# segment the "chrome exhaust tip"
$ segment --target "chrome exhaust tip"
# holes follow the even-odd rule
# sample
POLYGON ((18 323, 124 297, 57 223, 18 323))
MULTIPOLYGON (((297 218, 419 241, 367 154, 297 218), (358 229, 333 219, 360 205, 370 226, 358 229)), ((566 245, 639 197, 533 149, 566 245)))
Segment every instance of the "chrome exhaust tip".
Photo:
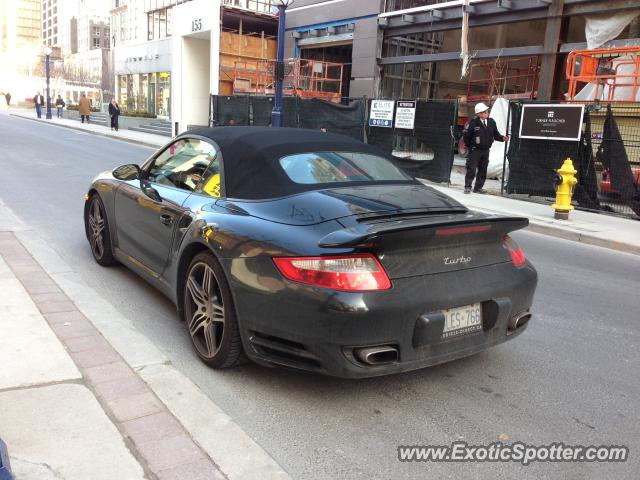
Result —
POLYGON ((382 345, 384 346, 379 346, 359 348, 354 349, 354 355, 359 361, 368 365, 380 365, 397 362, 399 357, 398 350, 396 347, 388 345, 382 345))
POLYGON ((529 321, 532 316, 531 312, 523 312, 511 318, 508 324, 508 331, 514 331, 522 327, 529 321))

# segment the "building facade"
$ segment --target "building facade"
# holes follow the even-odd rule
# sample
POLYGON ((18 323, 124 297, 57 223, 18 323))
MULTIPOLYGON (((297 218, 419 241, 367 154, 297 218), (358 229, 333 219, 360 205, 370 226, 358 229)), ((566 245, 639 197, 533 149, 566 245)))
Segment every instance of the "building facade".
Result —
POLYGON ((111 25, 117 100, 125 111, 144 112, 175 121, 174 116, 182 124, 183 115, 189 124, 206 124, 208 119, 209 94, 221 92, 233 94, 234 62, 243 59, 248 61, 275 57, 277 24, 271 0, 112 0, 111 25), (204 118, 200 107, 193 116, 186 106, 191 101, 185 101, 187 97, 202 98, 204 118), (177 107, 181 112, 173 111, 177 107))
MULTIPOLYGON (((594 14, 637 11, 638 5, 624 0, 471 0, 466 8, 463 0, 296 0, 287 11, 286 32, 286 56, 321 59, 344 63, 343 96, 356 97, 364 95, 388 98, 458 98, 492 96, 490 80, 499 68, 519 79, 504 81, 500 93, 526 98, 559 99, 566 88, 563 70, 567 52, 586 47, 585 18, 594 14), (469 46, 469 68, 462 72, 461 47, 463 35, 469 46), (468 20, 468 31, 462 32, 463 17, 468 20)), ((617 33, 617 44, 640 45, 637 20, 617 33)))
POLYGON ((23 102, 33 97, 38 90, 43 91, 42 77, 43 71, 42 40, 42 0, 0 1, 0 92, 10 92, 13 98, 12 103, 23 102))
POLYGON ((254 79, 259 66, 274 60, 277 44, 275 39, 278 24, 273 3, 269 0, 195 0, 176 6, 173 18, 172 69, 173 73, 172 122, 174 133, 178 133, 196 125, 210 125, 210 95, 233 95, 242 83, 243 88, 254 79), (243 65, 241 79, 237 75, 239 65, 243 65))
POLYGON ((58 46, 58 0, 42 0, 42 35, 43 43, 48 46, 58 46))
POLYGON ((341 96, 346 97, 375 96, 378 89, 379 73, 377 63, 380 47, 380 35, 377 20, 384 4, 379 0, 297 0, 286 11, 286 30, 285 57, 293 57, 339 63, 344 64, 341 96))
POLYGON ((125 111, 136 112, 146 112, 162 118, 169 118, 171 114, 171 57, 172 15, 175 6, 189 0, 113 0, 111 13, 112 39, 114 46, 114 61, 116 96, 120 105, 125 111))

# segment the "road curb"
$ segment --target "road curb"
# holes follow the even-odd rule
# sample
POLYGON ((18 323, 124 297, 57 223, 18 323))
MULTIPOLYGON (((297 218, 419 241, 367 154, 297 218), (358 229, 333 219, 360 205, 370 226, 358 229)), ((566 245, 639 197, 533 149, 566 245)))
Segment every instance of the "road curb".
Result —
MULTIPOLYGON (((281 466, 229 416, 193 382, 170 363, 166 356, 125 317, 118 312, 112 304, 102 298, 90 287, 85 284, 74 269, 69 265, 47 244, 46 240, 31 231, 26 230, 13 233, 19 242, 57 286, 67 296, 78 311, 100 334, 123 362, 124 370, 131 370, 146 384, 157 401, 177 419, 197 448, 202 450, 228 480, 291 480, 289 476, 281 466)), ((141 456, 146 459, 145 453, 153 455, 152 451, 144 447, 152 444, 143 438, 141 456)), ((154 405, 152 399, 147 398, 147 403, 138 408, 154 405)), ((188 473, 174 478, 193 478, 188 473)), ((181 437, 184 444, 188 439, 181 437)), ((217 475, 205 478, 219 478, 217 475)))
MULTIPOLYGON (((529 218, 529 225, 524 229, 531 232, 554 237, 609 249, 617 251, 636 255, 640 255, 640 246, 630 244, 606 239, 593 235, 563 228, 555 225, 551 225, 536 218, 529 218)), ((509 213, 504 213, 498 210, 486 208, 479 208, 473 207, 472 210, 499 215, 513 215, 509 213)), ((522 216, 527 217, 523 213, 522 216)))
POLYGON ((9 115, 14 117, 32 121, 56 127, 65 128, 82 132, 111 139, 118 140, 134 144, 139 146, 143 146, 155 149, 159 148, 170 140, 168 136, 166 142, 159 144, 152 143, 128 138, 105 132, 98 132, 81 128, 76 126, 53 123, 49 123, 48 121, 14 113, 10 113, 9 115))
MULTIPOLYGON (((579 231, 581 227, 568 225, 566 226, 555 224, 552 219, 546 220, 538 215, 529 215, 525 212, 512 211, 505 211, 495 207, 483 207, 475 205, 466 205, 463 199, 457 199, 454 195, 453 198, 462 203, 471 210, 487 213, 506 216, 521 216, 529 219, 529 224, 526 230, 536 233, 604 248, 635 255, 640 255, 640 245, 636 245, 628 243, 607 239, 591 233, 579 231)), ((435 184, 427 180, 422 180, 422 183, 442 193, 452 195, 447 191, 450 190, 461 194, 462 190, 452 187, 447 187, 440 184, 435 184)), ((498 195, 491 195, 500 198, 505 198, 498 195)))
POLYGON ((600 247, 636 255, 640 255, 640 247, 635 245, 600 238, 592 235, 570 231, 540 223, 533 220, 526 229, 532 232, 546 235, 600 247))

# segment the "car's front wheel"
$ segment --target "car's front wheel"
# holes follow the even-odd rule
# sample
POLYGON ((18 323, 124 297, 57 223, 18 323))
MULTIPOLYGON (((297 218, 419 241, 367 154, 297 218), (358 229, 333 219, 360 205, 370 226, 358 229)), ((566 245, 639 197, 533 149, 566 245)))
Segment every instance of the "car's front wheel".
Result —
POLYGON ((235 366, 240 363, 242 351, 242 345, 232 296, 222 268, 212 254, 204 252, 195 256, 189 265, 184 283, 184 319, 193 345, 200 359, 206 364, 214 368, 226 368, 235 366))
POLYGON ((85 212, 85 227, 87 235, 91 248, 93 256, 97 263, 104 266, 109 266, 116 263, 112 253, 109 226, 104 205, 98 195, 94 194, 89 200, 89 205, 85 212))

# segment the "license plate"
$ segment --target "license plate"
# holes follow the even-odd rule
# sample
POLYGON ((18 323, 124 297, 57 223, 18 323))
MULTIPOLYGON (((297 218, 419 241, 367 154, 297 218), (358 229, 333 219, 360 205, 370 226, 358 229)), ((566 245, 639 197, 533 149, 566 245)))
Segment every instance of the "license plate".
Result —
POLYGON ((441 339, 445 339, 480 331, 482 328, 481 307, 480 303, 470 305, 456 308, 442 310, 445 317, 445 323, 441 339))

